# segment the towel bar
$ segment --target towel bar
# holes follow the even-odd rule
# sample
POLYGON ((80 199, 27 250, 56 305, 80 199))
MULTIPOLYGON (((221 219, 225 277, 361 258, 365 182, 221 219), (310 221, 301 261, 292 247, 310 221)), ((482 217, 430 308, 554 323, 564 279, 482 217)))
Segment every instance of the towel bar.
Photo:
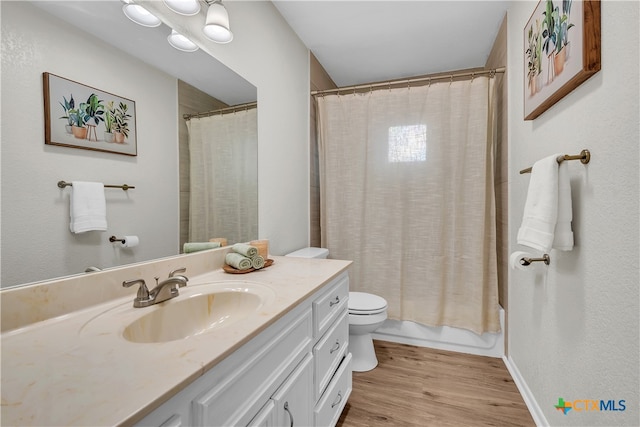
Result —
MULTIPOLYGON (((125 191, 129 189, 135 189, 135 186, 130 186, 126 184, 122 184, 124 185, 104 185, 105 188, 120 188, 125 191)), ((68 186, 72 186, 72 183, 66 182, 62 180, 57 183, 58 188, 64 188, 68 186)))
MULTIPOLYGON (((566 160, 580 160, 584 164, 588 164, 590 161, 590 157, 591 157, 589 149, 584 149, 577 155, 566 155, 560 156, 556 159, 559 164, 566 160)), ((529 167, 520 171, 520 174, 530 173, 532 171, 532 167, 529 167)))

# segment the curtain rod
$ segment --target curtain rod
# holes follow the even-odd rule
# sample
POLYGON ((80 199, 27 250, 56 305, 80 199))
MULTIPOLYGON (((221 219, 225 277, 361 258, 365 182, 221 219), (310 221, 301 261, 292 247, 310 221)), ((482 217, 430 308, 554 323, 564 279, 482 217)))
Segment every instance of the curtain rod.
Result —
POLYGON ((257 107, 257 102, 249 102, 251 103, 240 104, 233 106, 209 111, 200 113, 186 114, 182 115, 184 120, 189 120, 192 118, 198 118, 211 116, 219 114, 229 113, 244 110, 248 110, 257 107))
POLYGON ((410 85, 416 83, 428 82, 429 84, 433 81, 447 79, 452 80, 456 78, 471 77, 487 75, 491 78, 498 73, 504 73, 506 68, 503 67, 493 69, 473 71, 474 72, 465 72, 445 74, 444 75, 440 74, 435 75, 409 79, 401 79, 378 83, 358 85, 332 89, 312 91, 310 95, 314 96, 327 94, 365 89, 371 90, 379 88, 391 88, 391 86, 404 85, 410 85))

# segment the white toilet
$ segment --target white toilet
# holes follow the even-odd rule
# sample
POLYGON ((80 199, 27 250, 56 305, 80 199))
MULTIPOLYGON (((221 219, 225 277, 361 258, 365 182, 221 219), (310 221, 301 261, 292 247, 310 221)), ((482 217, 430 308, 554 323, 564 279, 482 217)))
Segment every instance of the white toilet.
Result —
MULTIPOLYGON (((358 372, 369 371, 376 367, 378 363, 374 348, 371 334, 387 319, 387 303, 385 299, 376 295, 360 292, 350 292, 348 301, 349 319, 349 350, 352 354, 352 370, 358 372)), ((288 254, 285 256, 308 258, 327 258, 329 251, 324 248, 307 247, 288 254)))

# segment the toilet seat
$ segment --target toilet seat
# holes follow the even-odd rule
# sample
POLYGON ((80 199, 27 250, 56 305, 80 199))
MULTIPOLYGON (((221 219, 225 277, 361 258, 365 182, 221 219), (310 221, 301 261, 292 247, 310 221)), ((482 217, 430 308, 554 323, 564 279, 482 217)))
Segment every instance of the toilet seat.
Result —
POLYGON ((387 303, 385 299, 379 296, 362 292, 349 292, 348 309, 350 315, 375 315, 384 312, 387 308, 387 303))

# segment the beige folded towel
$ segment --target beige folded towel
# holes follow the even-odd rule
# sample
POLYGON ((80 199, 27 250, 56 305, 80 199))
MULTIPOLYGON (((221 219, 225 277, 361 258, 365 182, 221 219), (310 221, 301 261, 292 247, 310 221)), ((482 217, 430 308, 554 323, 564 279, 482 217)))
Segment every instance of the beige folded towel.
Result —
POLYGON ((226 264, 231 266, 239 270, 246 270, 252 267, 252 263, 251 259, 244 256, 238 253, 232 252, 226 253, 225 260, 226 264))
POLYGON ((250 258, 254 256, 258 255, 258 250, 256 247, 243 243, 237 243, 232 246, 232 250, 235 252, 243 255, 250 258))

